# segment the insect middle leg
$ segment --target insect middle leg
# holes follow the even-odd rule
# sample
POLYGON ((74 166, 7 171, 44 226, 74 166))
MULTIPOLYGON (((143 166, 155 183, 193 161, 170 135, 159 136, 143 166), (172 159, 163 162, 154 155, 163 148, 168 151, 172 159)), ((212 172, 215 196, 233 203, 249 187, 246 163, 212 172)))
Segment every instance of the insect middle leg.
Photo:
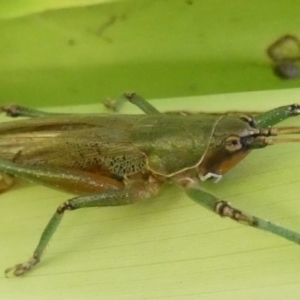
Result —
POLYGON ((5 274, 13 273, 16 276, 20 276, 27 272, 40 261, 45 249, 60 223, 63 217, 65 211, 69 210, 70 211, 77 209, 91 207, 113 206, 126 205, 131 204, 143 199, 148 198, 157 192, 158 186, 154 183, 145 184, 137 182, 131 186, 131 188, 112 190, 108 190, 101 193, 97 193, 80 196, 66 201, 59 206, 46 226, 41 236, 37 246, 32 255, 26 262, 18 264, 5 270, 5 274))
POLYGON ((228 217, 240 223, 266 231, 270 232, 293 242, 300 244, 300 234, 294 231, 288 229, 281 226, 255 216, 250 215, 243 212, 233 207, 227 202, 223 200, 218 198, 211 194, 191 185, 186 187, 186 192, 189 197, 199 204, 223 217, 228 217))
POLYGON ((117 190, 108 190, 104 192, 81 196, 68 200, 59 206, 45 228, 41 236, 37 246, 33 253, 33 255, 25 262, 6 269, 5 274, 13 273, 16 276, 20 276, 28 271, 39 262, 51 238, 55 232, 63 217, 65 211, 88 207, 111 206, 125 205, 134 203, 138 201, 149 197, 156 193, 157 187, 150 184, 147 189, 141 184, 141 188, 137 188, 117 190))
POLYGON ((122 94, 122 95, 115 99, 111 99, 107 100, 104 101, 104 105, 108 108, 112 110, 118 111, 120 107, 124 104, 124 102, 128 101, 130 102, 139 108, 144 112, 147 114, 159 114, 160 112, 146 100, 137 94, 133 92, 127 92, 122 94))

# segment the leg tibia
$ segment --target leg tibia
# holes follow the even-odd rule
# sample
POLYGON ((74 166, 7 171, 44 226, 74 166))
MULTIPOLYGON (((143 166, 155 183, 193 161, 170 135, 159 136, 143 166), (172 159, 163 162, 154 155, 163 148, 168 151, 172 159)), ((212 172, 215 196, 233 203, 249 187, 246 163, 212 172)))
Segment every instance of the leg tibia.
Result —
POLYGON ((111 99, 107 100, 104 101, 104 105, 108 108, 112 110, 118 111, 120 107, 125 103, 123 102, 129 101, 140 109, 147 114, 156 114, 160 113, 158 110, 147 101, 135 93, 131 92, 127 92, 115 99, 111 99))
POLYGON ((199 204, 223 217, 228 217, 245 225, 261 229, 272 233, 282 237, 298 244, 300 243, 300 234, 298 233, 271 222, 245 213, 231 206, 228 202, 221 200, 217 198, 211 194, 204 191, 196 187, 187 187, 186 192, 188 196, 199 204))

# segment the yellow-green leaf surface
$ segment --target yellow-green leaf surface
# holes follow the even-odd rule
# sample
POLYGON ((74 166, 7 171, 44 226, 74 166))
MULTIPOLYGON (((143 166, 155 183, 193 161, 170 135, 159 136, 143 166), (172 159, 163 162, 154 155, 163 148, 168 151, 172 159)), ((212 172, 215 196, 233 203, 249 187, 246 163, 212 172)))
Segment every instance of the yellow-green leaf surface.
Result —
POLYGON ((92 103, 106 96, 113 96, 125 90, 135 90, 149 98, 155 98, 196 95, 218 93, 299 87, 300 79, 292 80, 281 80, 274 75, 265 51, 268 45, 284 34, 300 35, 299 0, 274 1, 260 0, 245 1, 233 0, 226 3, 222 0, 160 0, 86 1, 80 0, 58 1, 17 0, 13 1, 0 1, 0 35, 1 39, 0 58, 0 103, 13 101, 29 105, 41 106, 92 103))
MULTIPOLYGON (((0 299, 116 299, 122 300, 143 299, 252 299, 300 299, 300 247, 276 236, 223 219, 204 209, 186 197, 181 190, 175 187, 167 187, 158 197, 131 206, 110 208, 93 208, 67 212, 41 263, 25 277, 5 279, 3 272, 0 276, 0 299)), ((206 183, 206 188, 244 210, 279 223, 300 232, 299 186, 300 182, 300 144, 286 144, 255 151, 226 175, 219 184, 206 183)), ((0 241, 0 268, 2 269, 25 260, 30 256, 45 225, 58 205, 71 196, 42 186, 24 184, 0 195, 0 241)), ((159 109, 220 110, 240 109, 263 110, 299 101, 300 89, 293 90, 257 92, 159 100, 153 101, 159 109)), ((65 108, 61 111, 84 112, 104 111, 100 104, 65 108)), ((137 109, 127 103, 121 111, 125 113, 138 113, 137 109)), ((294 117, 284 124, 300 124, 300 117, 294 117)), ((3 116, 1 120, 8 120, 3 116)))

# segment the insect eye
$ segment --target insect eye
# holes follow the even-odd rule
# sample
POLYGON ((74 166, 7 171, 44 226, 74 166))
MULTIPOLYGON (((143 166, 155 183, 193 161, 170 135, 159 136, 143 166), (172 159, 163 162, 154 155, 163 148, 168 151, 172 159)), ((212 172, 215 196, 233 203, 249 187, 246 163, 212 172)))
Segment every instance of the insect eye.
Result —
POLYGON ((229 137, 225 140, 225 147, 227 151, 232 152, 239 150, 242 148, 242 145, 239 137, 233 136, 229 137))

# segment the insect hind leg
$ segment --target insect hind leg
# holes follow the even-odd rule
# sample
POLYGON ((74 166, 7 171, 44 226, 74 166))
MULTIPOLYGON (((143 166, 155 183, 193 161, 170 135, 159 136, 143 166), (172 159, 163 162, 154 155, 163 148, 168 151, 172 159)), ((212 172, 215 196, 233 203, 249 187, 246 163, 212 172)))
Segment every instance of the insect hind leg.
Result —
POLYGON ((124 188, 124 183, 109 177, 104 174, 98 173, 94 173, 78 170, 46 167, 35 165, 25 165, 18 163, 16 163, 6 159, 0 158, 0 173, 3 173, 18 177, 33 182, 42 184, 75 193, 92 193, 97 191, 101 191, 109 189, 120 189, 124 188))

